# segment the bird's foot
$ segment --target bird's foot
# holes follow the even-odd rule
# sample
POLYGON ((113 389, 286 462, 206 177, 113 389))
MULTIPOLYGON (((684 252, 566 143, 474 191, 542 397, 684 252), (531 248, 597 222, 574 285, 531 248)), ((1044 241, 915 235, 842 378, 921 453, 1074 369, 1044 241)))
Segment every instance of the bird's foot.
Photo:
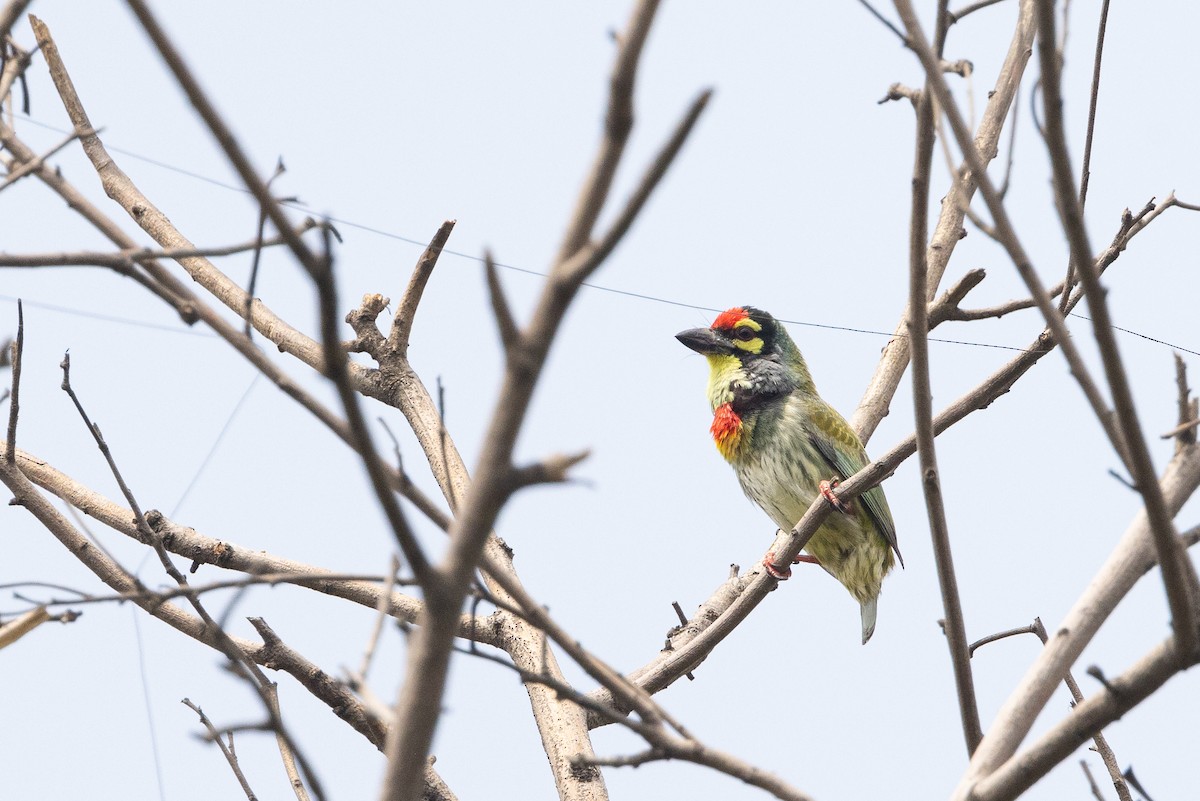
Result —
POLYGON ((851 509, 848 503, 842 501, 834 494, 833 490, 841 483, 837 478, 828 481, 824 480, 819 483, 818 488, 820 493, 831 506, 836 510, 845 514, 852 514, 851 509))
MULTIPOLYGON (((764 567, 770 575, 780 581, 786 580, 790 578, 792 573, 790 567, 782 571, 778 570, 774 564, 774 551, 769 551, 764 558, 763 563, 764 567)), ((819 560, 815 557, 807 554, 799 554, 793 559, 793 564, 807 563, 820 565, 819 560)))
POLYGON ((764 558, 762 563, 767 572, 774 578, 779 581, 785 581, 791 577, 792 571, 790 567, 785 567, 782 571, 775 567, 774 562, 774 550, 768 552, 764 558))

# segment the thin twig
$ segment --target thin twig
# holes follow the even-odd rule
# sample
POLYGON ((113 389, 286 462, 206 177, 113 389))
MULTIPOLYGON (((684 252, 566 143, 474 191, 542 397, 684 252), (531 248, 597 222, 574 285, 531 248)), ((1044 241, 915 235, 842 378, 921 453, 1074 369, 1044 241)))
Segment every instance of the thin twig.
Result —
MULTIPOLYGON (((989 161, 994 153, 1029 59, 1035 28, 1030 7, 1022 3, 1013 37, 981 120, 975 142, 978 150, 989 161)), ((906 307, 849 423, 865 444, 888 411, 908 364, 910 354, 907 321, 910 313, 906 307)), ((971 173, 964 167, 953 173, 957 178, 942 204, 940 213, 927 253, 929 292, 935 293, 959 240, 964 236, 963 220, 976 188, 971 173)))
MULTIPOLYGON (((599 242, 589 244, 590 234, 607 194, 632 118, 632 92, 638 57, 657 7, 655 0, 645 0, 634 9, 627 31, 623 34, 611 85, 607 133, 594 167, 581 192, 579 202, 525 336, 519 358, 507 358, 502 388, 480 452, 480 468, 451 528, 448 553, 439 571, 447 583, 426 595, 426 616, 411 641, 407 678, 396 705, 397 721, 388 740, 384 798, 403 801, 415 793, 420 765, 428 751, 444 691, 456 617, 489 541, 491 528, 502 505, 507 501, 513 448, 549 350, 568 306, 582 283, 611 252, 661 178, 703 108, 706 97, 699 98, 599 242)), ((585 669, 628 697, 645 720, 663 719, 655 704, 616 672, 596 660, 584 661, 585 669)), ((504 590, 511 593, 520 587, 510 580, 504 590)))
POLYGON ((1200 399, 1192 399, 1187 379, 1187 365, 1179 353, 1174 352, 1174 359, 1176 378, 1178 417, 1178 424, 1175 429, 1161 436, 1163 439, 1176 438, 1176 452, 1197 442, 1196 428, 1200 423, 1200 399))
POLYGON ((988 635, 972 643, 969 647, 970 655, 973 657, 975 650, 984 645, 1017 635, 1024 634, 1035 634, 1037 631, 1035 624, 1023 626, 988 635))
POLYGON ((1090 167, 1094 137, 1103 51, 1110 1, 1103 0, 1098 26, 1089 107, 1089 114, 1081 170, 1079 194, 1081 208, 1086 205, 1087 193, 1090 177, 1090 167))
POLYGON ((456 224, 456 220, 448 220, 443 222, 418 260, 393 318, 393 322, 387 338, 387 347, 390 352, 403 356, 407 354, 412 329, 417 309, 427 283, 442 251, 456 224))
MULTIPOLYGON (((927 335, 929 328, 928 313, 926 244, 928 233, 929 182, 934 145, 934 103, 927 83, 917 107, 916 148, 912 178, 909 248, 910 278, 908 307, 912 311, 909 321, 915 430, 922 482, 945 617, 945 632, 954 674, 963 731, 969 756, 983 737, 973 681, 962 610, 937 464, 932 418, 932 395, 927 335)), ((935 41, 944 40, 946 0, 938 4, 938 25, 935 41)))
POLYGON ((947 13, 951 25, 960 21, 965 17, 984 8, 1003 2, 1003 0, 977 0, 977 1, 955 11, 947 13))
MULTIPOLYGON (((96 496, 58 473, 46 463, 17 450, 18 470, 0 459, 0 479, 13 494, 16 504, 24 508, 94 575, 118 592, 145 590, 137 578, 89 544, 36 488, 31 480, 43 480, 46 490, 59 493, 67 500, 128 536, 139 537, 131 511, 96 496)), ((293 651, 268 653, 262 644, 224 635, 238 650, 257 662, 287 673, 338 716, 377 747, 383 747, 384 728, 380 721, 370 719, 355 696, 337 682, 328 681, 323 670, 293 651)), ((217 638, 221 633, 198 616, 190 614, 169 602, 162 602, 147 595, 133 598, 133 602, 149 614, 188 636, 216 650, 222 650, 217 638)), ((221 543, 213 541, 205 549, 211 552, 219 551, 221 543)), ((186 531, 176 531, 172 541, 186 539, 186 531)))
POLYGON ((390 606, 390 599, 396 583, 400 566, 398 559, 394 554, 391 558, 384 591, 380 595, 376 610, 377 615, 366 645, 357 674, 363 684, 365 684, 390 606))
POLYGON ((493 312, 502 345, 506 354, 511 353, 519 341, 520 335, 519 328, 515 322, 507 300, 490 250, 485 250, 484 257, 486 281, 493 312))
POLYGON ((1131 766, 1124 771, 1122 775, 1125 780, 1140 793, 1146 801, 1153 801, 1153 799, 1140 783, 1136 777, 1131 766))
MULTIPOLYGON (((282 722, 273 683, 268 680, 259 667, 232 639, 210 615, 194 594, 185 592, 184 596, 208 629, 217 648, 223 652, 239 674, 256 691, 268 711, 271 726, 276 733, 282 758, 286 766, 295 759, 298 748, 282 722)), ((159 536, 150 526, 136 499, 121 473, 113 455, 97 424, 91 421, 70 382, 70 353, 64 355, 61 365, 63 373, 62 388, 69 396, 107 462, 111 472, 134 515, 134 521, 142 541, 152 546, 166 573, 182 588, 188 588, 187 577, 175 567, 159 536)), ((320 799, 325 798, 315 774, 308 772, 307 777, 315 795, 320 799)), ((293 789, 297 794, 298 801, 308 801, 302 782, 293 782, 293 789)))
POLYGON ((1191 562, 1180 549, 1171 516, 1167 513, 1114 334, 1104 290, 1092 265, 1091 249, 1083 217, 1082 202, 1074 195, 1064 128, 1059 63, 1054 47, 1054 13, 1052 0, 1036 0, 1039 22, 1038 48, 1043 78, 1043 90, 1046 120, 1046 138, 1064 230, 1070 243, 1072 258, 1088 301, 1094 332, 1114 402, 1120 441, 1119 451, 1143 499, 1161 566, 1164 586, 1171 611, 1173 629, 1183 654, 1200 653, 1195 600, 1200 598, 1200 581, 1191 562))
MULTIPOLYGON (((1096 750, 1108 771, 1117 793, 1119 801, 1132 801, 1128 788, 1123 780, 1115 754, 1101 731, 1097 730, 1092 738, 1095 744, 1096 750)), ((1063 680, 1071 694, 1075 707, 1084 702, 1084 698, 1081 690, 1071 671, 1067 671, 1063 680)), ((1049 638, 1040 617, 1035 617, 1032 625, 1034 632, 1045 646, 1049 638)))
MULTIPOLYGON (((1178 201, 1170 196, 1162 204, 1156 204, 1153 198, 1135 215, 1127 210, 1122 214, 1121 224, 1111 244, 1095 261, 1096 269, 1102 274, 1123 251, 1129 242, 1130 235, 1138 232, 1152 219, 1173 205, 1178 205, 1178 201)), ((1036 307, 1036 301, 1031 298, 1020 298, 990 307, 975 309, 953 309, 947 314, 947 319, 958 321, 969 321, 992 318, 999 318, 1014 312, 1036 307)), ((1078 302, 1079 296, 1068 293, 1065 301, 1059 305, 1065 316, 1078 302)), ((1064 292, 1065 281, 1057 284, 1048 290, 1050 297, 1057 297, 1064 292)))
POLYGON ((18 303, 18 327, 15 339, 11 344, 11 365, 12 371, 9 414, 5 452, 5 460, 10 464, 15 464, 15 458, 16 436, 19 412, 19 395, 23 353, 24 335, 23 303, 19 298, 18 303))
POLYGON ((351 386, 347 364, 347 357, 338 340, 338 304, 329 231, 325 229, 323 254, 317 259, 313 277, 318 291, 321 329, 327 377, 333 382, 344 408, 355 449, 359 454, 370 478, 372 486, 402 553, 418 582, 427 590, 440 579, 432 569, 403 512, 393 493, 387 470, 375 449, 358 401, 358 396, 351 386))
POLYGON ((28 611, 22 614, 14 620, 7 621, 0 626, 0 650, 14 643, 42 624, 49 622, 52 618, 47 609, 43 606, 28 611))
POLYGON ((633 93, 640 58, 659 4, 658 0, 642 0, 634 7, 630 22, 617 40, 619 45, 609 82, 608 103, 605 118, 604 136, 589 174, 586 178, 555 258, 555 264, 564 263, 588 243, 607 199, 634 122, 633 93))
POLYGON ((1010 759, 973 786, 970 797, 976 801, 993 801, 1015 798, 1028 789, 1053 767, 1067 757, 1096 733, 1140 703, 1179 671, 1197 663, 1196 654, 1180 654, 1175 637, 1171 637, 1153 649, 1122 675, 1110 683, 1116 692, 1107 689, 1077 705, 1075 709, 1022 753, 1010 759))
MULTIPOLYGON (((0 585, 0 589, 23 586, 28 587, 45 587, 79 594, 81 597, 61 599, 52 597, 39 602, 45 606, 102 604, 132 600, 152 600, 163 602, 180 597, 199 596, 218 591, 256 587, 273 588, 281 584, 310 588, 323 584, 327 587, 336 583, 349 582, 368 582, 381 588, 388 583, 388 576, 348 573, 342 574, 316 570, 306 573, 294 573, 284 572, 260 574, 238 579, 215 581, 204 584, 171 587, 153 590, 147 588, 139 590, 99 595, 82 593, 73 589, 43 582, 22 582, 0 585)), ((386 603, 391 595, 380 590, 378 596, 385 600, 385 613, 393 613, 391 603, 386 603)), ((337 593, 327 592, 331 597, 338 597, 337 593)), ((147 515, 152 518, 152 511, 147 515)))
MULTIPOLYGON (((500 665, 516 672, 524 683, 546 685, 561 696, 607 722, 619 724, 642 737, 649 746, 649 752, 656 754, 656 759, 680 759, 703 765, 770 792, 778 798, 793 801, 811 801, 810 797, 784 782, 772 773, 762 770, 731 755, 710 748, 691 736, 673 736, 658 726, 630 718, 620 709, 604 704, 545 674, 528 671, 498 656, 478 651, 469 651, 471 655, 500 665)), ((593 756, 577 755, 573 761, 575 769, 592 770, 599 766, 635 765, 620 758, 600 758, 593 756)))
POLYGON ((22 178, 38 170, 44 165, 45 161, 76 140, 81 134, 77 131, 72 131, 68 136, 50 149, 33 160, 21 163, 9 171, 4 180, 0 185, 0 192, 22 178))
POLYGON ((602 237, 597 241, 582 247, 568 259, 556 265, 552 273, 560 273, 565 284, 579 286, 597 269, 622 239, 677 156, 690 135, 712 96, 713 89, 703 89, 693 100, 667 141, 662 145, 651 164, 647 167, 635 189, 602 237))
POLYGON ((893 23, 889 20, 867 0, 859 0, 860 4, 878 21, 899 38, 901 44, 907 44, 907 38, 903 32, 893 23))
MULTIPOLYGON (((323 795, 319 785, 315 780, 315 773, 303 755, 295 745, 282 725, 277 686, 274 682, 266 682, 260 692, 264 698, 269 716, 270 727, 276 736, 277 744, 291 787, 298 801, 309 801, 301 771, 313 787, 314 792, 320 799, 323 795)), ((262 618, 249 618, 251 623, 261 636, 268 652, 284 647, 279 639, 262 618)))
MULTIPOLYGON (((193 529, 176 524, 157 511, 146 511, 146 521, 172 552, 196 564, 209 564, 259 577, 267 584, 286 582, 335 597, 341 598, 371 609, 377 608, 381 591, 374 577, 339 574, 301 562, 280 557, 253 547, 205 536, 193 529)), ((132 511, 93 492, 36 457, 17 449, 17 465, 27 479, 125 536, 140 540, 142 535, 134 521, 132 511)), ((500 641, 500 634, 494 622, 487 618, 476 621, 463 616, 457 636, 466 637, 474 631, 481 642, 496 646, 500 641)), ((389 613, 398 619, 413 622, 419 617, 423 604, 410 596, 395 591, 391 596, 389 613)), ((156 594, 139 585, 119 591, 121 598, 151 598, 156 594)), ((255 578, 228 583, 227 587, 251 586, 255 578)), ((191 592, 200 593, 220 583, 191 588, 191 592)))
MULTIPOLYGON (((720 586, 683 629, 682 636, 673 637, 672 650, 661 652, 648 663, 628 674, 642 687, 652 694, 663 689, 700 663, 765 598, 774 583, 763 580, 763 571, 752 571, 741 577, 734 576, 720 586)), ((1058 344, 1049 329, 1043 331, 1019 354, 965 394, 948 405, 934 419, 934 431, 938 435, 1005 395, 1020 378, 1058 344)), ((858 475, 859 480, 841 482, 839 495, 853 489, 860 492, 884 479, 916 451, 915 434, 898 443, 858 475)), ((1112 264, 1133 238, 1175 202, 1172 197, 1135 225, 1123 225, 1110 247, 1096 259, 1098 268, 1112 264)), ((1082 300, 1082 293, 1076 290, 1068 307, 1072 308, 1082 300)), ((804 543, 797 540, 788 557, 797 554, 804 543)), ((807 518, 803 531, 808 532, 815 521, 807 518)), ((775 546, 777 558, 783 561, 778 539, 775 546)), ((602 698, 607 691, 599 690, 595 695, 602 698)), ((589 719, 589 725, 601 725, 597 721, 589 719)))
POLYGON ((271 194, 268 186, 257 174, 233 133, 218 113, 146 4, 143 0, 126 0, 129 6, 192 104, 261 208, 265 210, 274 227, 285 238, 285 243, 300 264, 312 275, 318 267, 319 257, 293 230, 293 226, 279 203, 271 194))
MULTIPOLYGON (((243 313, 245 323, 244 332, 247 338, 252 337, 254 328, 252 322, 253 302, 258 278, 261 255, 265 244, 264 237, 267 220, 267 213, 265 207, 260 207, 259 217, 249 279, 246 292, 246 300, 243 313)), ((285 167, 281 156, 277 162, 275 170, 266 183, 268 190, 274 182, 278 178, 285 172, 285 167)))
POLYGON ((1097 785, 1086 760, 1081 759, 1080 764, 1090 788, 1093 796, 1097 801, 1106 801, 1098 785, 1097 785))
MULTIPOLYGON (((986 173, 986 163, 977 150, 969 130, 941 73, 938 60, 926 40, 910 0, 895 0, 895 4, 910 34, 913 51, 922 62, 931 87, 935 93, 970 168, 973 180, 984 198, 995 223, 1000 242, 1005 248, 1055 336, 1075 378, 1115 449, 1124 461, 1128 461, 1125 444, 1109 410, 1066 327, 1062 315, 1053 304, 1015 232, 1002 202, 986 173)), ((1022 7, 1026 7, 1031 0, 1023 0, 1022 7)))
MULTIPOLYGON (((66 253, 0 254, 0 267, 15 268, 32 268, 70 266, 95 266, 113 268, 127 268, 130 264, 162 259, 175 260, 196 257, 221 257, 284 244, 284 237, 278 236, 262 240, 255 239, 245 243, 209 248, 170 248, 155 250, 148 248, 127 249, 111 253, 84 251, 66 253)), ((321 225, 310 217, 296 227, 296 233, 303 233, 321 225)))
POLYGON ((181 702, 197 714, 201 723, 209 732, 210 740, 216 744, 225 758, 249 801, 256 801, 257 797, 252 790, 245 775, 241 769, 234 748, 232 731, 228 733, 228 744, 222 737, 220 733, 200 707, 192 702, 188 698, 184 698, 181 702))

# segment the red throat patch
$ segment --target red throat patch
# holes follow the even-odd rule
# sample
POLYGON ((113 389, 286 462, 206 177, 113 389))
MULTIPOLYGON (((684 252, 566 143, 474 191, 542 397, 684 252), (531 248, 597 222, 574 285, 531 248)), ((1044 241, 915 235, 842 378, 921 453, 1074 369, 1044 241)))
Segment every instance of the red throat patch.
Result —
POLYGON ((740 443, 742 424, 742 420, 733 409, 731 403, 725 403, 715 409, 713 421, 710 430, 718 449, 726 459, 730 459, 740 443))
POLYGON ((732 329, 736 323, 748 317, 746 310, 740 307, 735 307, 721 313, 714 321, 711 327, 719 330, 732 329))

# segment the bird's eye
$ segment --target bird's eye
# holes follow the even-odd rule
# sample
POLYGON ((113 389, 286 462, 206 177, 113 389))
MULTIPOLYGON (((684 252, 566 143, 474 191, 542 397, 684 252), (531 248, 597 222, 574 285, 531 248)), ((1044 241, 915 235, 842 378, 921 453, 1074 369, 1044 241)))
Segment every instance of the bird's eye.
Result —
POLYGON ((754 330, 747 326, 739 328, 734 332, 734 336, 741 341, 749 341, 755 338, 757 334, 754 330))

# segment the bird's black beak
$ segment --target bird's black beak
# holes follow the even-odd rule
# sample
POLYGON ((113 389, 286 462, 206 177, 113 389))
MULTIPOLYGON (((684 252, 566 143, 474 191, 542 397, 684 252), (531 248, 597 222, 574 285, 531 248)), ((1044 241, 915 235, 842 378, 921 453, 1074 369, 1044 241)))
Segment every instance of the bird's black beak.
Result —
POLYGON ((675 336, 683 345, 696 352, 705 355, 724 353, 730 350, 728 343, 710 328, 694 328, 679 333, 675 336))

